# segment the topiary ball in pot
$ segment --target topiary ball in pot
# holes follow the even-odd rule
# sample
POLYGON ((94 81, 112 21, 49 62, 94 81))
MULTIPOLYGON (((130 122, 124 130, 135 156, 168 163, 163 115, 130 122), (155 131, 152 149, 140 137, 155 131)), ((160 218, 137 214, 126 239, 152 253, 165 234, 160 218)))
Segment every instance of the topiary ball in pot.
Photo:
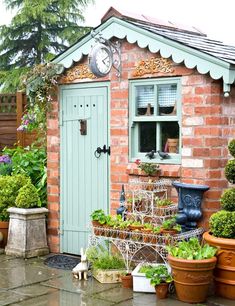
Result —
POLYGON ((230 153, 234 158, 235 156, 235 139, 234 139, 230 141, 228 145, 228 149, 230 153))
POLYGON ((225 190, 222 195, 220 200, 221 202, 221 206, 223 210, 231 211, 235 211, 235 188, 232 188, 225 190))
POLYGON ((235 159, 231 160, 229 160, 225 167, 225 175, 227 179, 230 183, 235 184, 235 159))
POLYGON ((16 206, 20 208, 30 208, 41 207, 41 202, 39 197, 38 192, 36 188, 32 183, 28 183, 20 189, 19 193, 16 199, 16 206))
POLYGON ((212 233, 215 237, 228 238, 235 238, 235 212, 225 211, 226 210, 222 210, 215 213, 211 216, 209 221, 211 234, 212 233))

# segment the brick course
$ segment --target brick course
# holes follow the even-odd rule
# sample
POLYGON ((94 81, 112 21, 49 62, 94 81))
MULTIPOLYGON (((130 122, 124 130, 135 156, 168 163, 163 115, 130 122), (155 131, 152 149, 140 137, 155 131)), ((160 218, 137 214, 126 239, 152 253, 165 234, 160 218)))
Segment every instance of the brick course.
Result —
MULTIPOLYGON (((200 224, 207 227, 210 214, 219 209, 219 198, 223 189, 227 187, 227 182, 224 177, 224 167, 228 158, 227 153, 227 142, 235 136, 235 131, 233 127, 235 120, 235 110, 234 106, 235 90, 233 89, 229 98, 223 98, 222 82, 213 80, 207 75, 200 75, 196 70, 187 68, 180 64, 173 64, 173 73, 156 73, 152 75, 145 75, 139 78, 182 76, 182 144, 183 148, 182 165, 161 165, 161 176, 196 184, 209 184, 210 190, 204 195, 203 210, 203 219, 200 224)), ((128 150, 128 109, 129 87, 128 80, 134 79, 133 74, 135 67, 140 60, 146 60, 160 55, 153 54, 146 49, 141 49, 135 44, 130 44, 123 40, 122 45, 122 69, 121 78, 119 81, 113 68, 108 77, 93 80, 95 81, 110 81, 111 101, 110 128, 111 158, 110 157, 111 180, 110 189, 111 210, 113 214, 119 205, 119 196, 122 184, 126 184, 131 177, 130 170, 136 168, 136 164, 128 162, 128 150)), ((59 145, 60 141, 59 124, 59 106, 58 99, 54 98, 52 114, 48 119, 48 146, 48 207, 50 211, 48 226, 48 238, 51 251, 59 253, 59 217, 60 209, 59 200, 60 196, 59 187, 59 145)), ((75 80, 74 83, 93 81, 85 79, 83 80, 75 80)), ((85 57, 82 62, 87 62, 85 57)))

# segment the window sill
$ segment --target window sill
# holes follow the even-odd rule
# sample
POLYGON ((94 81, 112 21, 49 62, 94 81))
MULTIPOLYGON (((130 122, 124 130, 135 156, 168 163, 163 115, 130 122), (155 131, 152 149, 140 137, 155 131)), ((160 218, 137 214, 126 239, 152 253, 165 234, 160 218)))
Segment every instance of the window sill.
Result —
MULTIPOLYGON (((151 177, 169 177, 176 178, 180 177, 181 167, 181 165, 161 164, 160 167, 159 171, 153 176, 151 177)), ((137 165, 133 163, 130 163, 127 167, 126 172, 128 175, 133 176, 139 176, 144 177, 148 176, 145 172, 135 166, 137 165)))

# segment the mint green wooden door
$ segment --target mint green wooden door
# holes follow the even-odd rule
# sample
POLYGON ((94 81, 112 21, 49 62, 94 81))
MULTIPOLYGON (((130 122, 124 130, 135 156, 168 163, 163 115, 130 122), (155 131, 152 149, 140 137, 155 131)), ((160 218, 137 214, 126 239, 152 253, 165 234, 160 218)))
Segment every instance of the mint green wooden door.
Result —
POLYGON ((105 85, 91 85, 88 87, 84 85, 73 85, 61 86, 60 95, 60 102, 61 148, 61 197, 61 252, 76 254, 80 254, 80 247, 87 247, 91 212, 96 209, 104 209, 107 213, 108 207, 108 196, 109 180, 108 169, 109 155, 102 153, 98 159, 94 153, 97 147, 109 146, 108 140, 108 87, 106 83, 105 85))

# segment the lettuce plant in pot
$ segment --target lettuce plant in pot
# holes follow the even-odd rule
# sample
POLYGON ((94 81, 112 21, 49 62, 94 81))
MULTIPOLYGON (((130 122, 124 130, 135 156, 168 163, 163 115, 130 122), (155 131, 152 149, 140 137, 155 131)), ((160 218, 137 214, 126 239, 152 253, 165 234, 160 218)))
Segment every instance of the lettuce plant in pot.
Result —
POLYGON ((30 181, 22 187, 21 187, 15 201, 15 206, 17 207, 12 207, 6 210, 10 213, 10 219, 8 239, 7 245, 5 251, 7 255, 12 255, 21 257, 26 258, 38 256, 48 254, 49 250, 47 245, 46 232, 45 216, 48 211, 45 207, 41 207, 42 205, 36 188, 30 181))
POLYGON ((168 270, 167 266, 165 265, 159 265, 155 266, 150 266, 150 267, 146 269, 145 274, 146 278, 150 279, 150 284, 154 286, 155 288, 156 294, 159 299, 163 299, 167 297, 168 293, 168 289, 169 285, 173 280, 171 273, 168 270))
MULTIPOLYGON (((204 233, 203 237, 208 244, 219 248, 217 254, 217 264, 214 272, 215 286, 216 294, 225 298, 231 299, 235 299, 235 186, 225 190, 220 198, 221 206, 221 210, 211 215, 209 222, 209 231, 204 233)), ((228 161, 228 162, 225 168, 225 176, 231 184, 235 184, 235 159, 228 161)), ((232 156, 235 157, 235 139, 233 139, 228 146, 229 151, 232 156)))
POLYGON ((195 237, 188 240, 179 242, 175 245, 168 246, 166 247, 169 253, 168 256, 168 262, 171 267, 174 282, 177 296, 180 301, 192 303, 197 303, 204 302, 207 297, 209 287, 213 279, 213 271, 215 267, 217 259, 215 255, 217 248, 210 246, 207 244, 201 244, 198 239, 195 237))

